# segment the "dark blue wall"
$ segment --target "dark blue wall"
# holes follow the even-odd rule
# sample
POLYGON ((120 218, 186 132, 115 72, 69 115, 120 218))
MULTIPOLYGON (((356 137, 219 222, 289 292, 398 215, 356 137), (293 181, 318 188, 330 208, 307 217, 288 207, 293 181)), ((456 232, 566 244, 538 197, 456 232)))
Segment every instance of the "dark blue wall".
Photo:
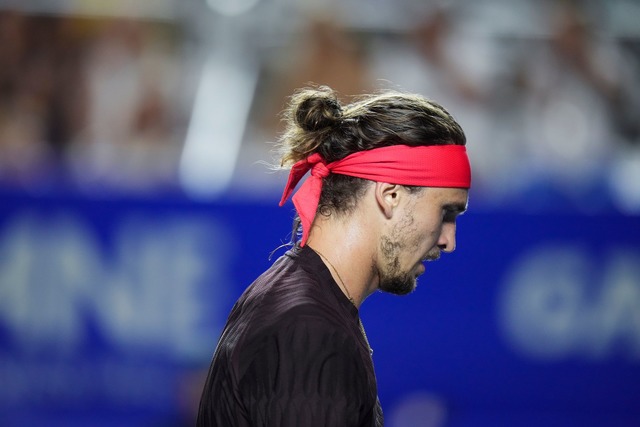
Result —
MULTIPOLYGON (((229 308, 245 287, 272 262, 269 254, 289 237, 293 208, 246 202, 198 203, 181 199, 91 199, 71 195, 39 196, 5 193, 0 198, 0 426, 48 425, 80 426, 190 425, 208 363, 229 308)), ((475 212, 472 204, 470 212, 459 219, 457 251, 428 266, 415 293, 404 298, 375 293, 360 310, 374 353, 380 396, 389 427, 428 426, 468 427, 485 426, 640 426, 640 218, 617 215, 525 214, 505 211, 475 212)))

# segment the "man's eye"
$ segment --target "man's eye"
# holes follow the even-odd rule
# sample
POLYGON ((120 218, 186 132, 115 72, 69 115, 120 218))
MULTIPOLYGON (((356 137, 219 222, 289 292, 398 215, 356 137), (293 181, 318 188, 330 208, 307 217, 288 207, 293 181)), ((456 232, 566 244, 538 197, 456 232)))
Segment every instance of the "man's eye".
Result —
POLYGON ((451 223, 456 221, 457 215, 457 214, 458 213, 446 210, 444 211, 443 212, 443 222, 451 223))

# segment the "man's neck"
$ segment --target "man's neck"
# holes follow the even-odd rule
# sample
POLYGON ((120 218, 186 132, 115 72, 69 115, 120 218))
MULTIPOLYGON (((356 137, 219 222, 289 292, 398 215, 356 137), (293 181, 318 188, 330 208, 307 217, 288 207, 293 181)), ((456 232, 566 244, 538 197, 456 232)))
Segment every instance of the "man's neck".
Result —
POLYGON ((317 217, 311 230, 307 245, 319 254, 335 280, 347 297, 351 298, 358 308, 366 298, 377 289, 378 279, 374 267, 375 246, 373 244, 376 240, 371 234, 375 227, 368 227, 366 223, 353 215, 348 218, 317 217))

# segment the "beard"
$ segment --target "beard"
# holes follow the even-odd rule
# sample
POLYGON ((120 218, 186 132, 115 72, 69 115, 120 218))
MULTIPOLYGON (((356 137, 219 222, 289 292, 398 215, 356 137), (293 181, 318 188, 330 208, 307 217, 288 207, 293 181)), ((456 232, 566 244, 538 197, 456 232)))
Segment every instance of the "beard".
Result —
POLYGON ((414 291, 417 285, 417 279, 414 275, 405 273, 398 272, 395 274, 391 274, 380 277, 379 289, 384 292, 396 295, 407 295, 414 291))
POLYGON ((400 241, 394 240, 385 235, 381 241, 381 251, 385 258, 385 263, 379 270, 379 288, 381 291, 396 295, 405 295, 409 294, 415 290, 417 283, 417 276, 411 271, 408 272, 401 269, 399 256, 401 251, 408 245, 400 241))

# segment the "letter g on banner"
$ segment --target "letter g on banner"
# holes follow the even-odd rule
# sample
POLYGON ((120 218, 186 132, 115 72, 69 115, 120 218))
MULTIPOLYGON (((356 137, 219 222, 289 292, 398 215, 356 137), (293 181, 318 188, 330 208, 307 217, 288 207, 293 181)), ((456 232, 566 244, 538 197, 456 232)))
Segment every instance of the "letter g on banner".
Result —
POLYGON ((539 247, 527 252, 514 262, 508 270, 498 297, 498 325, 503 337, 512 349, 531 359, 553 361, 574 357, 591 360, 599 360, 617 356, 640 362, 640 254, 637 250, 620 248, 610 251, 604 259, 578 246, 560 246, 553 244, 539 247))

